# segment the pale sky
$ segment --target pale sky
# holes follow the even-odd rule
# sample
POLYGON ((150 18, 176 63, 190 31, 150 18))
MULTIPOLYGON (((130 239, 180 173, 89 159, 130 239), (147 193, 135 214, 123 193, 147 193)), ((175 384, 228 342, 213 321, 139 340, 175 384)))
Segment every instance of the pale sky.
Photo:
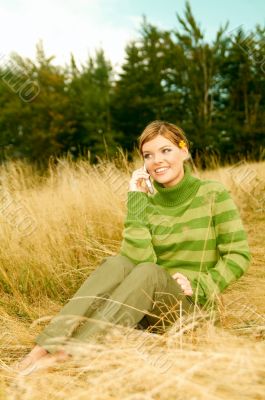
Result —
MULTIPOLYGON (((56 55, 54 63, 62 65, 69 62, 72 51, 78 63, 86 61, 89 55, 94 55, 95 48, 103 48, 107 57, 115 68, 121 64, 124 58, 124 50, 127 43, 138 36, 139 29, 143 14, 147 16, 148 21, 163 29, 171 29, 179 27, 176 14, 184 15, 185 0, 0 0, 0 36, 1 40, 0 54, 8 56, 13 50, 23 56, 35 59, 35 48, 38 41, 42 38, 46 55, 56 55)), ((196 20, 206 34, 206 40, 212 40, 221 24, 224 25, 226 21, 230 21, 228 31, 236 29, 241 25, 247 30, 252 29, 257 23, 265 25, 265 0, 190 0, 191 7, 196 20)))

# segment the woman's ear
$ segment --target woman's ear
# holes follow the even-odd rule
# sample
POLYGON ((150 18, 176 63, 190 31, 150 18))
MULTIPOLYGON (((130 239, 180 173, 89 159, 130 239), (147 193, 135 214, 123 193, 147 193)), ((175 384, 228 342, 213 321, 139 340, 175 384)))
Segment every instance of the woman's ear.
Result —
POLYGON ((185 160, 189 160, 191 158, 191 154, 188 152, 186 157, 185 160))
POLYGON ((187 148, 186 147, 181 149, 183 156, 183 161, 187 160, 191 157, 189 152, 187 148))

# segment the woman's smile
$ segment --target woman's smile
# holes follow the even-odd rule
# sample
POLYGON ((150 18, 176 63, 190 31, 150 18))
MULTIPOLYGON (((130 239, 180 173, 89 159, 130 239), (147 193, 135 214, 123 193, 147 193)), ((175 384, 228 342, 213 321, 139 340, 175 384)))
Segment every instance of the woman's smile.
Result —
POLYGON ((162 175, 166 173, 168 171, 169 167, 160 167, 154 170, 154 171, 156 175, 162 175))

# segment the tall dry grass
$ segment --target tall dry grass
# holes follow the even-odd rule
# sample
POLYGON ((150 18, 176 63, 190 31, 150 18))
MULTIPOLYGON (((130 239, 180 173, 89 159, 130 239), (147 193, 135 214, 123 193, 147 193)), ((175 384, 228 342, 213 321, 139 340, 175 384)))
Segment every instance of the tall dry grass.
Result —
POLYGON ((136 158, 129 164, 121 151, 115 160, 101 160, 95 167, 84 160, 73 162, 69 159, 64 159, 52 164, 43 176, 31 166, 21 162, 10 162, 0 168, 0 234, 1 246, 0 250, 1 370, 0 399, 84 399, 129 399, 133 400, 150 399, 263 399, 265 391, 265 371, 264 352, 265 348, 264 295, 265 284, 263 236, 264 232, 264 172, 265 162, 240 164, 202 171, 194 166, 194 174, 204 179, 214 179, 222 181, 231 192, 240 210, 248 236, 253 258, 252 265, 246 274, 223 294, 219 322, 214 324, 210 318, 198 315, 189 326, 177 323, 163 335, 153 335, 130 328, 114 330, 98 343, 81 344, 73 359, 55 367, 52 371, 40 372, 27 377, 17 377, 12 367, 12 363, 23 356, 32 346, 36 335, 47 321, 76 290, 93 269, 107 256, 117 253, 121 242, 128 184, 132 170, 141 166, 141 161, 136 158))

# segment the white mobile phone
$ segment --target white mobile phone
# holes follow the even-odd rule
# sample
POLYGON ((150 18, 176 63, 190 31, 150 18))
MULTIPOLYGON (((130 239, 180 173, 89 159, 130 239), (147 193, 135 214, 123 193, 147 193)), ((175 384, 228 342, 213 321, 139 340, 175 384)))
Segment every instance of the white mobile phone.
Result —
MULTIPOLYGON (((154 189, 151 181, 149 177, 148 179, 144 180, 146 181, 146 184, 150 193, 152 194, 154 193, 154 189)), ((145 164, 144 163, 144 169, 146 173, 147 171, 145 164)))

